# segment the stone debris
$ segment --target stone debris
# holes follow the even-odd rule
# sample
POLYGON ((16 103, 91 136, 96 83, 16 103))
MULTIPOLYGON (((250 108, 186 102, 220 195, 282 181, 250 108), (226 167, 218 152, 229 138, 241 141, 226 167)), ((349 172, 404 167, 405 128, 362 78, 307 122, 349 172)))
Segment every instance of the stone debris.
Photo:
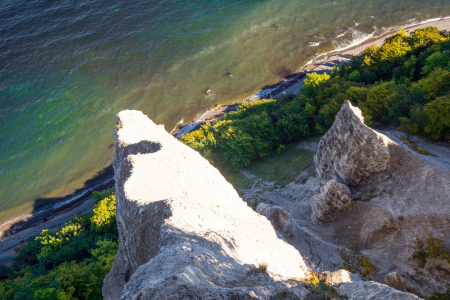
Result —
POLYGON ((387 274, 386 275, 384 278, 385 283, 389 286, 392 287, 401 291, 407 291, 408 285, 400 275, 396 272, 391 272, 387 274))
POLYGON ((257 206, 256 211, 270 220, 274 228, 278 231, 282 232, 286 232, 290 231, 293 225, 292 220, 289 215, 289 210, 285 208, 264 203, 261 203, 257 206))
POLYGON ((366 282, 361 282, 345 283, 339 286, 337 290, 341 295, 347 297, 348 300, 369 300, 373 299, 400 300, 421 300, 422 298, 412 294, 399 291, 388 286, 377 282, 371 281, 366 282))
POLYGON ((312 216, 313 221, 325 221, 338 211, 347 206, 351 203, 351 196, 350 189, 345 185, 341 183, 335 179, 330 179, 325 185, 321 187, 319 193, 315 195, 311 198, 312 216))

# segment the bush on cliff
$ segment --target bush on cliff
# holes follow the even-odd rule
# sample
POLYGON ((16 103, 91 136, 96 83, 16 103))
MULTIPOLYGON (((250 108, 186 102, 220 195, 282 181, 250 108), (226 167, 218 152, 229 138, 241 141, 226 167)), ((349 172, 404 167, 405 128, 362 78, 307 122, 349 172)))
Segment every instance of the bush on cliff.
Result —
POLYGON ((264 159, 271 152, 290 142, 298 141, 316 133, 325 133, 333 123, 336 115, 344 101, 348 100, 361 108, 367 125, 374 127, 384 125, 399 126, 409 133, 418 133, 434 139, 450 139, 450 63, 449 58, 450 40, 446 32, 440 32, 435 26, 414 31, 410 36, 402 29, 395 35, 387 39, 381 47, 375 46, 369 47, 358 56, 354 56, 349 63, 342 68, 335 68, 330 75, 308 74, 299 97, 288 97, 278 100, 264 100, 240 105, 237 111, 224 115, 212 124, 205 124, 198 130, 182 136, 179 140, 198 151, 212 163, 229 165, 235 169, 249 166, 254 159, 264 159))
POLYGON ((109 271, 118 248, 118 241, 117 226, 115 216, 115 198, 113 189, 101 192, 94 192, 95 208, 93 212, 75 217, 57 229, 55 233, 45 230, 37 236, 30 238, 26 244, 15 249, 17 254, 13 263, 13 268, 1 268, 7 276, 0 277, 0 291, 1 299, 102 299, 101 293, 102 283, 105 276, 109 271))

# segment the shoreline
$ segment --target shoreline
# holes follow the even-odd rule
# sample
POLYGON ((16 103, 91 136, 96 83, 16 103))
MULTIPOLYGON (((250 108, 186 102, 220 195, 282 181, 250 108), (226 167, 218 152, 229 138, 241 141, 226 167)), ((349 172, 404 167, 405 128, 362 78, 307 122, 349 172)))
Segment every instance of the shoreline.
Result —
POLYGON ((21 245, 28 240, 29 237, 40 234, 43 230, 47 229, 54 232, 59 227, 75 216, 93 211, 94 207, 92 192, 106 189, 114 187, 114 178, 109 178, 103 182, 86 189, 81 192, 63 198, 69 198, 65 201, 54 203, 49 209, 41 210, 35 213, 26 214, 0 225, 0 263, 11 265, 15 255, 14 248, 21 245))
POLYGON ((442 30, 450 31, 450 16, 446 17, 436 18, 400 26, 383 29, 379 34, 375 35, 376 32, 370 34, 358 41, 355 41, 347 46, 324 53, 318 55, 304 65, 300 66, 295 72, 287 76, 282 80, 274 84, 269 84, 265 86, 260 90, 246 99, 205 111, 191 122, 183 125, 179 124, 175 126, 170 133, 178 138, 184 134, 199 129, 202 124, 213 120, 230 111, 230 107, 237 109, 238 105, 244 102, 251 101, 257 101, 263 99, 272 99, 282 97, 291 94, 299 95, 299 88, 302 87, 302 83, 308 73, 323 73, 332 70, 334 66, 341 66, 347 63, 353 55, 357 55, 370 46, 374 45, 381 46, 386 38, 395 34, 400 29, 404 29, 409 33, 417 29, 434 26, 442 30))
MULTIPOLYGON (((450 30, 450 16, 438 19, 433 19, 419 23, 384 29, 379 35, 372 34, 341 49, 337 49, 317 56, 305 65, 298 68, 296 72, 286 77, 277 83, 268 85, 247 99, 233 104, 219 106, 206 111, 193 121, 182 126, 178 125, 170 132, 177 138, 182 135, 197 129, 206 122, 211 122, 226 113, 236 110, 238 105, 246 101, 257 101, 261 99, 276 98, 291 94, 298 95, 306 74, 314 72, 321 73, 329 71, 335 66, 342 66, 350 60, 352 55, 356 55, 371 45, 382 45, 385 38, 394 35, 401 27, 408 32, 433 25, 441 30, 450 30), (304 70, 308 66, 307 72, 304 70)), ((93 210, 92 191, 106 189, 114 186, 114 178, 108 177, 107 179, 86 189, 76 192, 72 195, 63 198, 69 198, 64 201, 51 200, 37 201, 36 206, 42 209, 34 213, 24 215, 0 225, 0 263, 11 264, 14 254, 14 248, 22 244, 31 236, 39 234, 44 229, 54 230, 77 214, 85 213, 93 210)))

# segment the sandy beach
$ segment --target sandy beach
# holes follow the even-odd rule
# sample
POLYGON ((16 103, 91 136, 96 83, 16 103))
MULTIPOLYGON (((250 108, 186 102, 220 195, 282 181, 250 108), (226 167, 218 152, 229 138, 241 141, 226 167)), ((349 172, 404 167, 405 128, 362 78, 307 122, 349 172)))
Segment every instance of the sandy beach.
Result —
MULTIPOLYGON (((341 66, 349 61, 353 55, 358 55, 365 49, 373 45, 381 46, 386 38, 395 34, 399 29, 403 28, 409 33, 415 30, 431 26, 435 26, 441 30, 445 30, 450 31, 450 18, 426 22, 420 24, 401 26, 396 28, 392 28, 382 32, 378 35, 375 34, 374 36, 361 43, 345 49, 323 54, 315 58, 313 63, 307 66, 307 73, 314 73, 312 72, 322 73, 331 70, 335 66, 341 66)), ((280 92, 273 95, 272 98, 276 98, 284 95, 291 94, 299 95, 299 89, 302 85, 304 75, 301 79, 294 82, 287 88, 280 92)), ((298 71, 300 72, 305 70, 305 66, 298 71)))
MULTIPOLYGON (((322 73, 330 70, 335 66, 340 66, 346 63, 351 59, 352 55, 357 55, 363 50, 372 45, 382 45, 385 38, 397 33, 398 29, 403 28, 409 32, 422 28, 430 26, 438 27, 441 30, 446 30, 450 31, 450 18, 446 19, 434 20, 420 24, 402 26, 397 28, 393 28, 383 31, 376 32, 374 36, 358 44, 345 49, 330 52, 316 57, 314 61, 307 66, 300 67, 296 73, 286 77, 286 79, 258 92, 247 100, 256 100, 264 98, 276 98, 284 95, 293 94, 299 95, 299 90, 307 73, 314 72, 322 73)), ((42 230, 47 229, 54 230, 76 215, 82 214, 93 210, 94 204, 90 195, 86 195, 68 204, 41 214, 37 216, 26 215, 0 226, 0 263, 11 264, 14 256, 14 248, 22 244, 31 236, 39 234, 42 230)), ((236 109, 236 104, 231 105, 226 105, 210 110, 205 113, 197 120, 195 126, 190 126, 189 131, 196 129, 202 124, 213 120, 223 114, 236 109)), ((102 189, 112 186, 111 185, 102 187, 102 189)))

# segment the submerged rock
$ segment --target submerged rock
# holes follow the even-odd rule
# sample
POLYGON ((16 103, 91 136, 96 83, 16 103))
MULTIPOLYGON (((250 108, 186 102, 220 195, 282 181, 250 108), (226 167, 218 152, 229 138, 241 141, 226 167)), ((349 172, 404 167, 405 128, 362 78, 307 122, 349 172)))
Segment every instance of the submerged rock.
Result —
POLYGON ((234 189, 213 166, 196 152, 177 140, 138 111, 122 111, 117 116, 114 166, 116 187, 117 217, 120 245, 111 270, 104 280, 103 295, 105 299, 267 299, 286 289, 299 297, 304 297, 306 290, 302 285, 287 284, 287 279, 303 279, 308 268, 298 251, 278 237, 269 220, 255 212, 242 201, 234 189))

